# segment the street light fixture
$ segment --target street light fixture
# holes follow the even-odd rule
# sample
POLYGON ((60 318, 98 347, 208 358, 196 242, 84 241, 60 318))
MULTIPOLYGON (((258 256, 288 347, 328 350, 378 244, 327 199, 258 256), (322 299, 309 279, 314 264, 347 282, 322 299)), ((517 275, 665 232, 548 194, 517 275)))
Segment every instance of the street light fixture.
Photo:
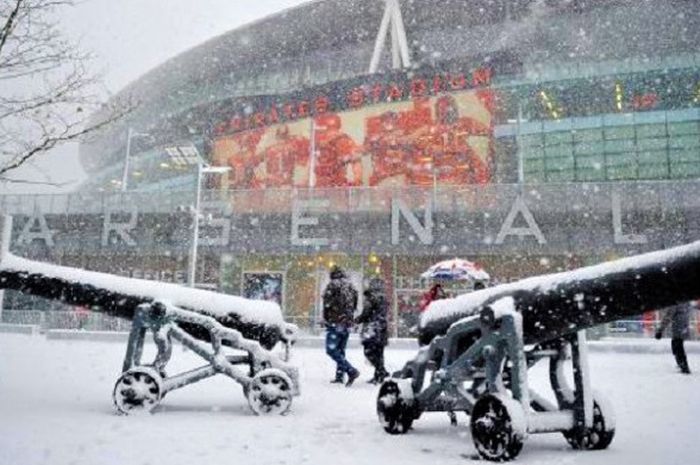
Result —
POLYGON ((128 128, 127 135, 127 143, 125 155, 124 167, 121 185, 121 189, 124 193, 127 189, 129 168, 131 155, 131 142, 133 138, 138 137, 150 137, 150 134, 144 133, 135 132, 132 128, 128 128))
POLYGON ((174 164, 182 166, 185 165, 196 165, 197 169, 195 207, 192 211, 193 217, 193 236, 191 245, 190 256, 188 267, 188 286, 195 288, 196 276, 196 266, 198 249, 200 216, 201 188, 203 175, 210 174, 224 174, 232 170, 230 167, 223 167, 211 166, 202 159, 197 148, 193 145, 185 145, 181 146, 167 147, 166 152, 172 159, 174 164))

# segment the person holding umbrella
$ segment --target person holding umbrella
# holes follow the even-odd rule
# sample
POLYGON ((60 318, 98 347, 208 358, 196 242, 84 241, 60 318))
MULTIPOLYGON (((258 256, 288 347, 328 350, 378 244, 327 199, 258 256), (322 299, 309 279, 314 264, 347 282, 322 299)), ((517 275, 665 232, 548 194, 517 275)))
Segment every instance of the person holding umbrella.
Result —
POLYGON ((422 312, 426 310, 432 301, 446 298, 447 295, 443 287, 440 283, 436 283, 425 293, 424 293, 419 304, 420 312, 422 312))
MULTIPOLYGON (((490 278, 489 274, 484 271, 482 267, 477 264, 467 260, 457 258, 440 262, 432 266, 420 276, 423 278, 441 281, 470 281, 474 282, 474 290, 483 289, 485 284, 490 278)), ((422 312, 426 310, 432 301, 448 297, 441 283, 437 282, 424 294, 420 302, 420 311, 422 312)))

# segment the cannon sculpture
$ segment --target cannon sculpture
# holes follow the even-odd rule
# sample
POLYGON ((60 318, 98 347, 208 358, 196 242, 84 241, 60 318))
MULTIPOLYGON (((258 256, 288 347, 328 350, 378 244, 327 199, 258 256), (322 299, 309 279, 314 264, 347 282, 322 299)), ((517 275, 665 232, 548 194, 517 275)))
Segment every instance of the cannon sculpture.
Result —
POLYGON ((226 375, 240 384, 252 410, 257 414, 286 414, 290 409, 293 397, 299 394, 298 370, 289 363, 289 351, 296 338, 297 327, 284 322, 280 308, 276 303, 250 300, 209 291, 187 288, 178 285, 123 277, 37 262, 6 254, 0 263, 0 289, 9 289, 74 305, 87 306, 99 311, 133 321, 121 374, 114 387, 113 399, 116 410, 124 414, 153 410, 169 392, 218 374, 226 375), (172 339, 179 342, 207 361, 206 365, 180 374, 167 375, 165 369, 172 356, 172 339), (143 345, 150 330, 157 349, 155 359, 150 363, 142 363, 143 345), (283 355, 273 349, 279 344, 284 345, 283 355))
POLYGON ((470 429, 476 449, 483 458, 494 461, 510 460, 518 455, 528 434, 560 431, 574 449, 606 449, 615 434, 615 420, 610 405, 601 394, 591 389, 584 329, 597 325, 699 298, 700 294, 700 241, 691 244, 567 272, 531 278, 432 303, 422 316, 419 325, 419 339, 422 346, 417 355, 380 387, 377 400, 377 414, 385 430, 393 435, 406 433, 423 412, 448 412, 455 423, 455 412, 463 411, 470 415, 470 429), (549 360, 549 376, 556 404, 529 388, 528 369, 544 359, 549 360), (566 367, 569 358, 573 369, 573 387, 568 385, 566 367))

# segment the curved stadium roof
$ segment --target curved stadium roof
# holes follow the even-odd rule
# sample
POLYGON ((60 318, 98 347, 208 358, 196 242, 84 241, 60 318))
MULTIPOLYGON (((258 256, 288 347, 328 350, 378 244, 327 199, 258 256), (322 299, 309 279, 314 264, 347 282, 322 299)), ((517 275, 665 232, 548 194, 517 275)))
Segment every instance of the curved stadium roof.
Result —
MULTIPOLYGON (((506 51, 523 63, 525 70, 550 66, 557 68, 589 62, 656 57, 697 52, 700 48, 700 9, 693 0, 403 0, 402 11, 414 62, 421 64, 506 51)), ((125 88, 117 97, 132 96, 142 104, 130 123, 144 128, 196 106, 236 96, 278 93, 366 73, 384 7, 383 0, 315 0, 257 21, 212 39, 164 63, 125 88)), ((116 151, 101 152, 100 160, 94 159, 96 152, 87 145, 82 148, 84 165, 93 170, 117 161, 120 140, 114 135, 103 140, 116 151)))

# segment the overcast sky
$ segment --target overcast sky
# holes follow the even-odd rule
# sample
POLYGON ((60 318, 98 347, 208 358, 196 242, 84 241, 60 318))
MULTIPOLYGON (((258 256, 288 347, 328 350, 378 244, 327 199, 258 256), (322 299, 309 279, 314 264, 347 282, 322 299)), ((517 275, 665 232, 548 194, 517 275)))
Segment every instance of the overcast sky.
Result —
POLYGON ((147 71, 168 59, 190 48, 242 25, 309 0, 82 0, 77 7, 65 11, 63 22, 70 35, 81 40, 85 47, 93 50, 98 57, 97 62, 105 71, 105 82, 110 90, 117 91, 147 71))
MULTIPOLYGON (((81 48, 94 52, 95 57, 94 66, 95 70, 103 73, 106 89, 111 93, 115 93, 132 81, 164 61, 205 41, 242 25, 293 6, 308 2, 310 0, 80 0, 76 6, 62 11, 60 19, 67 36, 80 41, 81 48)), ((14 173, 15 177, 30 178, 34 180, 69 183, 59 190, 70 190, 85 177, 77 160, 77 146, 71 145, 62 147, 37 159, 34 166, 14 173)), ((44 187, 18 184, 8 186, 0 184, 0 189, 21 192, 56 190, 44 187)))

